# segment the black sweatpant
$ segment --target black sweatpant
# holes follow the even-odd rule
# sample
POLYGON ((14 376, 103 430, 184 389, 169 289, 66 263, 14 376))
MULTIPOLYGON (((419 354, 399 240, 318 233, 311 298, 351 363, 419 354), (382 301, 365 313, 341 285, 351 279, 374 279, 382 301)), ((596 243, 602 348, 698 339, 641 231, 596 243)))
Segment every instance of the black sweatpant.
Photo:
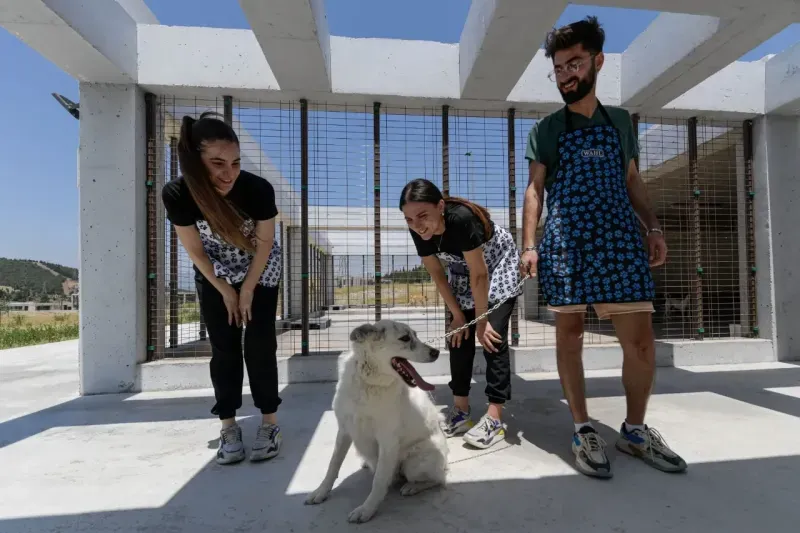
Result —
MULTIPOLYGON (((242 348, 242 328, 228 324, 228 313, 222 296, 212 284, 199 274, 196 281, 201 311, 205 322, 212 350, 210 373, 214 389, 216 402, 211 411, 221 419, 233 418, 242 404, 242 395, 244 371, 243 357, 246 364, 254 405, 264 414, 271 414, 276 412, 281 400, 278 394, 277 343, 275 324, 279 288, 258 285, 255 289, 251 308, 252 318, 244 329, 244 354, 242 348)), ((233 285, 238 293, 241 284, 233 285)))
MULTIPOLYGON (((492 327, 503 340, 501 344, 494 344, 499 352, 493 353, 483 350, 487 365, 486 374, 486 387, 485 392, 490 403, 503 404, 511 398, 511 379, 509 349, 507 340, 510 320, 515 304, 516 298, 511 298, 489 315, 488 320, 492 327)), ((465 397, 469 395, 476 347, 476 324, 469 328, 470 334, 467 340, 462 339, 460 347, 449 347, 450 357, 451 379, 449 385, 454 395, 465 397)), ((475 318, 475 309, 463 310, 467 323, 475 318)))

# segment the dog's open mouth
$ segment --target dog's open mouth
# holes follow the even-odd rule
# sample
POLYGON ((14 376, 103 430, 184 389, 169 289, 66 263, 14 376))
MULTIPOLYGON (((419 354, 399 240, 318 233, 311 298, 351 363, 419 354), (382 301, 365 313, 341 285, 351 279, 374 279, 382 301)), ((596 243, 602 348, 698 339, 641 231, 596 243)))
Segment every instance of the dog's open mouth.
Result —
POLYGON ((425 391, 432 391, 436 388, 424 380, 419 374, 410 362, 406 359, 398 357, 393 357, 391 363, 393 368, 401 377, 409 387, 418 387, 425 391))

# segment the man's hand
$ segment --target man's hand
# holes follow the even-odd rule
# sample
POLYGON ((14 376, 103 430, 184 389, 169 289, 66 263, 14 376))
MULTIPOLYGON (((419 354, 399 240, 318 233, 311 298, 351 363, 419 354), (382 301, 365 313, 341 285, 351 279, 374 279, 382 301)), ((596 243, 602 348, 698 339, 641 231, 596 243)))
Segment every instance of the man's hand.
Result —
POLYGON ((661 266, 665 263, 667 255, 667 246, 663 235, 659 232, 651 232, 647 237, 649 253, 649 259, 651 267, 661 266))
POLYGON ((523 253, 520 260, 520 273, 523 277, 529 274, 531 277, 535 277, 537 273, 538 257, 538 253, 534 250, 530 250, 523 253))

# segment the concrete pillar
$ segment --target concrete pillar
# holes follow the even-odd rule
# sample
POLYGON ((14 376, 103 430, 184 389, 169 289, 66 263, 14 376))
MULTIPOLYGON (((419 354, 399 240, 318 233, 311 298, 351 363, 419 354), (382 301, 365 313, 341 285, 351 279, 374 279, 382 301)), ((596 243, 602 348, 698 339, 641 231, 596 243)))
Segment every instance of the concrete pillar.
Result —
POLYGON ((80 262, 81 280, 80 303, 80 349, 79 369, 81 394, 116 393, 130 391, 134 385, 137 363, 146 360, 146 204, 145 167, 146 159, 144 94, 135 85, 83 84, 79 85, 81 109, 79 157, 80 166, 79 185, 80 262))
POLYGON ((796 360, 800 355, 800 335, 797 331, 797 324, 800 319, 800 286, 792 272, 800 261, 800 249, 797 245, 797 228, 800 223, 800 153, 797 148, 800 143, 800 118, 768 115, 757 119, 754 124, 754 134, 755 242, 757 261, 758 324, 761 337, 773 339, 777 359, 781 361, 796 360))

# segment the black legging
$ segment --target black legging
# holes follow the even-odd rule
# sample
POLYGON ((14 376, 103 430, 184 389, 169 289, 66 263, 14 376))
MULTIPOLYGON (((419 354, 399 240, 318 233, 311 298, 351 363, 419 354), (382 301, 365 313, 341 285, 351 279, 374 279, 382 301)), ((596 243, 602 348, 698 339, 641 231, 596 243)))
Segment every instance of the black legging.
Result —
MULTIPOLYGON (((211 411, 221 419, 233 418, 242 405, 243 371, 242 328, 228 324, 228 313, 222 296, 212 284, 199 274, 196 283, 201 311, 206 325, 212 350, 210 372, 215 394, 216 403, 211 411)), ((277 347, 275 324, 279 288, 258 285, 254 291, 251 320, 244 329, 244 360, 246 364, 254 405, 264 414, 271 414, 276 412, 281 400, 278 394, 277 347)), ((241 284, 232 286, 239 292, 241 284)))
MULTIPOLYGON (((483 350, 487 365, 486 372, 486 387, 485 391, 490 403, 503 404, 511 398, 511 379, 509 349, 507 340, 510 319, 514 308, 516 298, 511 298, 489 315, 488 320, 492 327, 503 340, 501 344, 494 344, 499 352, 493 353, 483 350)), ((476 324, 469 328, 470 334, 467 340, 462 339, 460 347, 449 347, 450 357, 451 379, 449 385, 455 396, 469 396, 476 345, 476 324)), ((463 310, 467 323, 475 318, 475 309, 463 310)))

